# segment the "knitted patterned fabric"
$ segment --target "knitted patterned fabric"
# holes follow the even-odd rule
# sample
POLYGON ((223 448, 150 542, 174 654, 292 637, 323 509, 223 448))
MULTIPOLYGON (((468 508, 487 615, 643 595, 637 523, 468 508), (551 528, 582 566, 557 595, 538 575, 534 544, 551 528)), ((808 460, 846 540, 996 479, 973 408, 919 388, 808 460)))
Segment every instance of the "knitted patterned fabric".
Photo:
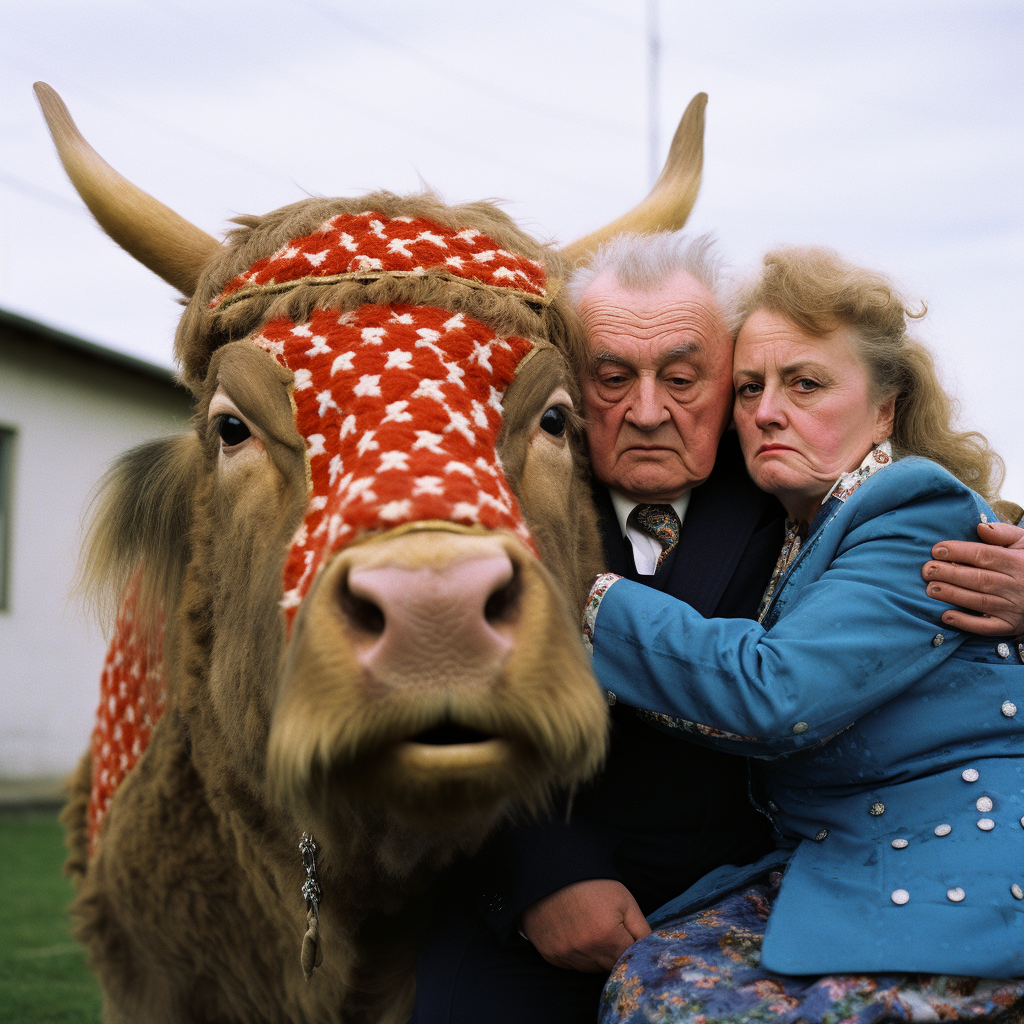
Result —
POLYGON ((135 609, 138 578, 128 587, 128 595, 120 612, 101 678, 99 707, 91 740, 91 791, 87 815, 90 852, 103 821, 113 794, 146 748, 153 728, 163 709, 164 686, 162 656, 159 646, 153 651, 148 648, 147 639, 136 630, 135 609))
MULTIPOLYGON (((496 442, 501 427, 503 394, 533 343, 520 337, 498 337, 493 330, 466 314, 421 305, 366 306, 342 314, 336 309, 315 310, 304 324, 283 317, 269 322, 250 339, 292 372, 297 428, 307 442, 310 494, 306 517, 294 536, 284 564, 282 605, 288 631, 310 584, 331 555, 360 535, 428 519, 512 532, 536 555, 535 547, 498 460, 496 442)), ((546 302, 544 269, 540 264, 504 250, 475 229, 455 231, 419 218, 387 218, 377 213, 333 217, 315 234, 294 240, 231 281, 209 306, 215 307, 259 293, 356 277, 441 273, 481 287, 508 289, 530 301, 546 302)), ((162 707, 164 681, 159 652, 149 652, 133 629, 131 596, 119 618, 101 683, 101 703, 93 738, 93 784, 89 810, 90 844, 95 839, 115 790, 144 750, 162 707)))
POLYGON ((396 304, 392 306, 365 306, 339 316, 337 310, 316 310, 307 323, 296 325, 286 318, 270 322, 252 339, 295 373, 296 425, 307 441, 312 487, 307 516, 293 539, 284 572, 284 606, 289 624, 327 554, 340 549, 360 534, 429 519, 512 531, 533 551, 532 541, 498 460, 496 443, 502 420, 501 400, 518 364, 533 345, 520 337, 498 338, 488 327, 462 313, 396 304))
POLYGON ((290 241, 271 256, 257 261, 246 271, 234 278, 208 306, 212 309, 252 295, 286 290, 297 281, 326 284, 348 279, 363 279, 387 275, 418 276, 430 270, 468 283, 511 290, 533 301, 546 301, 546 273, 541 263, 504 250, 493 240, 471 227, 457 231, 421 218, 402 217, 390 218, 376 211, 356 215, 341 214, 328 220, 313 234, 290 241))

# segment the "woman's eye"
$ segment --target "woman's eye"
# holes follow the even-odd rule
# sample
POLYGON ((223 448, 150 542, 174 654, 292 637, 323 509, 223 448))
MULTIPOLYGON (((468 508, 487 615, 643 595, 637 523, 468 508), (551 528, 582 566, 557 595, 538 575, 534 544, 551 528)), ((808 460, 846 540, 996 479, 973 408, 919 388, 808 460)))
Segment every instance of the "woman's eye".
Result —
POLYGON ((541 417, 539 425, 546 432, 553 436, 558 437, 564 436, 566 425, 566 414, 564 409, 558 405, 548 408, 541 417))
POLYGON ((235 416, 227 415, 221 415, 218 419, 218 433, 224 445, 228 447, 242 443, 251 436, 251 432, 244 422, 235 416))
POLYGON ((798 390, 805 391, 810 391, 814 390, 819 386, 817 382, 811 379, 805 378, 801 378, 796 383, 798 390))
POLYGON ((760 393, 762 389, 761 385, 751 382, 739 386, 737 389, 737 393, 741 396, 745 397, 750 396, 754 396, 760 393))

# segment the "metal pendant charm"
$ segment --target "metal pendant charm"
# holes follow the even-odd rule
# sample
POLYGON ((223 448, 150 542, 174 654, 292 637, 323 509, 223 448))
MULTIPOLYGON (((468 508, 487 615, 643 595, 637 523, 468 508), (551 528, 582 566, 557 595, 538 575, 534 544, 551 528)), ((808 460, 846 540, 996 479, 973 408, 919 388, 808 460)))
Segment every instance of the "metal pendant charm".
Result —
POLYGON ((300 960, 305 980, 309 980, 315 968, 321 965, 323 958, 322 946, 319 941, 318 930, 318 918, 311 909, 307 913, 307 930, 304 936, 301 949, 300 960))
POLYGON ((318 881, 316 867, 316 857, 318 846, 312 834, 303 832, 299 848, 306 874, 301 890, 307 906, 307 930, 303 939, 300 960, 305 980, 309 980, 315 968, 321 965, 324 956, 318 934, 319 914, 319 904, 323 895, 318 881))

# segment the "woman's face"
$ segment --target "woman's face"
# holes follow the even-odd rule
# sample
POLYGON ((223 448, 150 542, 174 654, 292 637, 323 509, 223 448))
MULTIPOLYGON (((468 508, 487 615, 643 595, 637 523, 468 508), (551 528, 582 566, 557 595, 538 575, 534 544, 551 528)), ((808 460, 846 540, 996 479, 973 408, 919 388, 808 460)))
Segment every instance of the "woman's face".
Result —
POLYGON ((792 518, 810 521, 840 474, 857 468, 874 444, 890 436, 893 414, 893 398, 875 404, 870 398, 867 369, 855 354, 844 327, 820 338, 809 335, 783 316, 760 309, 749 316, 738 335, 734 354, 735 422, 748 470, 757 486, 778 497, 792 518))

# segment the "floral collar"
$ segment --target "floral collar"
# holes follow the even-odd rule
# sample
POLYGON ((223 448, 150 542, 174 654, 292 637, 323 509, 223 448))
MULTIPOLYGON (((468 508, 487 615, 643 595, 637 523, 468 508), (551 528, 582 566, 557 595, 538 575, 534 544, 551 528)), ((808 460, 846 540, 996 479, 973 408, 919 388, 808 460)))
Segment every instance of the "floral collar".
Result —
POLYGON ((825 497, 822 504, 833 496, 844 503, 868 478, 881 469, 892 463, 893 459, 891 444, 886 440, 876 446, 870 451, 856 470, 842 474, 825 497))
POLYGON ((887 439, 872 449, 856 470, 842 474, 822 501, 822 509, 808 530, 808 524, 791 519, 786 520, 784 542, 777 563, 759 606, 757 620, 763 623, 780 580, 794 563, 809 534, 814 532, 824 521, 824 505, 832 497, 843 503, 872 475, 893 461, 891 445, 887 439))

